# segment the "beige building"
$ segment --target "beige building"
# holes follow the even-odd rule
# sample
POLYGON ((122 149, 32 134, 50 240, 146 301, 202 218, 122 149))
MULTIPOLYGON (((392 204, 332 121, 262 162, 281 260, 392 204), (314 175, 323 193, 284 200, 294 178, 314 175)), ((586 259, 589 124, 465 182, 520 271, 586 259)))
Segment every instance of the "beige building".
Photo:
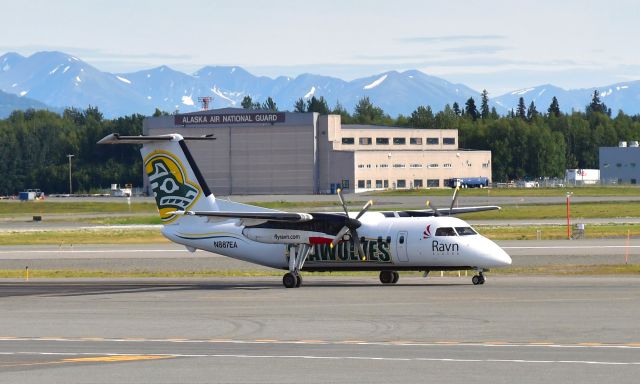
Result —
POLYGON ((188 142, 189 147, 213 193, 218 195, 259 194, 296 194, 333 193, 339 185, 347 192, 360 192, 377 189, 394 188, 402 189, 430 187, 445 187, 446 180, 452 178, 485 177, 491 180, 491 151, 459 150, 457 130, 439 130, 363 125, 341 125, 340 115, 260 111, 249 111, 242 109, 226 108, 195 113, 145 118, 142 133, 149 135, 179 133, 185 136, 213 134, 217 140, 209 142, 188 142))

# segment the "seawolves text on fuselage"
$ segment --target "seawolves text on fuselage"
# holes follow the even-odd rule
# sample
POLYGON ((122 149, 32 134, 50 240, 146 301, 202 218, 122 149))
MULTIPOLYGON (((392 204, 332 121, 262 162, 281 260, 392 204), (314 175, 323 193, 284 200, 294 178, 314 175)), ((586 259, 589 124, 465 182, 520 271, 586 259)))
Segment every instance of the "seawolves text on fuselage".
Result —
POLYGON ((384 241, 372 240, 365 240, 362 244, 365 255, 364 259, 360 258, 356 250, 353 242, 344 242, 338 244, 333 248, 326 244, 318 244, 313 246, 313 251, 308 257, 306 263, 341 262, 367 262, 388 263, 392 263, 390 252, 390 243, 384 241))

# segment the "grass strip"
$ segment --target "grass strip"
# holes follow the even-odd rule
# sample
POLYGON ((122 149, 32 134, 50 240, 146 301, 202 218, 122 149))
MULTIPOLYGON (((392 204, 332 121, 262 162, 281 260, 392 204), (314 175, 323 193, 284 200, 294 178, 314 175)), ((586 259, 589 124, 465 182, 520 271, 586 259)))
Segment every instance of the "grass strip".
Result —
POLYGON ((0 244, 8 246, 13 245, 54 245, 77 244, 139 244, 170 243, 161 233, 159 229, 142 230, 132 229, 102 229, 98 230, 86 229, 81 230, 63 231, 48 231, 14 232, 10 231, 4 232, 0 232, 0 244))
MULTIPOLYGON (((560 188, 470 188, 461 190, 461 196, 488 197, 492 196, 509 197, 549 197, 560 196, 564 197, 568 191, 573 192, 573 196, 587 196, 591 197, 604 196, 640 196, 640 186, 628 186, 568 186, 560 188)), ((441 189, 418 189, 377 191, 366 194, 372 196, 426 196, 452 196, 452 189, 443 188, 441 189)))
MULTIPOLYGON (((146 271, 142 270, 128 271, 82 270, 45 270, 29 269, 29 278, 163 278, 197 278, 220 277, 281 277, 284 272, 279 270, 212 270, 190 271, 146 271)), ((513 267, 491 270, 490 275, 539 275, 562 276, 605 275, 640 275, 640 264, 590 265, 558 265, 513 267)), ((378 272, 301 272, 305 276, 370 277, 377 277, 378 272)), ((25 270, 0 270, 0 278, 20 279, 25 277, 25 270)), ((458 271, 445 271, 442 276, 453 277, 458 277, 458 271)), ((401 276, 421 276, 422 272, 401 272, 401 276)), ((437 279, 441 272, 433 270, 429 276, 430 279, 437 279)), ((475 272, 468 270, 467 277, 471 277, 475 272)), ((460 271, 460 277, 465 276, 464 271, 460 271)))

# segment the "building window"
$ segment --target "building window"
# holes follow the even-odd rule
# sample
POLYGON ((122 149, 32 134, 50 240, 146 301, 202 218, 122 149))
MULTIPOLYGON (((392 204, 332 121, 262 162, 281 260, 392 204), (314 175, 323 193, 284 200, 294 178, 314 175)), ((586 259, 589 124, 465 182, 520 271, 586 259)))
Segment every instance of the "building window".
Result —
POLYGON ((379 167, 382 168, 387 168, 390 166, 387 164, 380 164, 379 167))
POLYGON ((398 180, 397 181, 397 188, 406 188, 406 180, 402 179, 398 180))
POLYGON ((634 185, 637 184, 637 180, 634 178, 632 179, 630 179, 630 184, 634 185))
POLYGON ((343 137, 342 140, 342 144, 352 145, 355 144, 355 141, 353 137, 343 137))
POLYGON ((414 179, 413 182, 413 187, 416 188, 422 188, 423 186, 423 180, 421 179, 414 179))
POLYGON ((397 164, 393 164, 393 168, 404 168, 407 166, 404 164, 395 163, 397 164))
POLYGON ((450 163, 445 163, 444 165, 443 163, 443 168, 452 168, 452 164, 450 163))
POLYGON ((382 180, 376 180, 375 187, 378 188, 383 188, 383 184, 382 180))
POLYGON ((439 164, 437 163, 431 163, 426 167, 431 168, 439 168, 439 164))
POLYGON ((383 180, 384 189, 385 188, 389 188, 389 184, 388 180, 383 180))
POLYGON ((376 145, 388 145, 389 143, 389 138, 376 138, 376 145))
POLYGON ((422 164, 418 163, 412 163, 414 164, 410 164, 410 168, 421 168, 423 167, 422 164))
POLYGON ((427 187, 431 188, 434 187, 440 187, 440 180, 438 179, 427 179, 427 187))
POLYGON ((342 182, 342 189, 348 189, 350 188, 350 184, 349 179, 343 179, 342 182))
POLYGON ((455 138, 450 138, 450 137, 448 138, 443 138, 443 144, 446 145, 455 145, 455 138))
POLYGON ((405 145, 406 143, 406 138, 395 137, 394 139, 393 137, 393 144, 398 145, 405 145))
POLYGON ((365 188, 365 181, 363 180, 358 180, 358 183, 357 181, 358 188, 365 188))
POLYGON ((413 145, 422 145, 422 138, 417 138, 413 137, 411 138, 410 139, 410 144, 413 145))
POLYGON ((439 138, 435 138, 431 137, 430 139, 429 136, 426 140, 427 145, 438 145, 439 143, 439 138))
POLYGON ((371 145, 372 143, 372 138, 368 137, 363 137, 359 138, 359 144, 362 145, 371 145))
POLYGON ((366 187, 370 189, 371 187, 371 180, 366 180, 366 187))
POLYGON ((358 164, 358 168, 365 168, 365 165, 363 164, 358 164))
POLYGON ((482 163, 482 168, 489 168, 490 164, 489 162, 485 162, 487 163, 482 163))

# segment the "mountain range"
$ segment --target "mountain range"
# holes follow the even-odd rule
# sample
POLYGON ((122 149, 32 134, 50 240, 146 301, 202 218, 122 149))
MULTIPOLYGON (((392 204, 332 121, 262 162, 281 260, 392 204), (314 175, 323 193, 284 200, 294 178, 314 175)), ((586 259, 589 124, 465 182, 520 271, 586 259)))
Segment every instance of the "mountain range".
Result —
MULTIPOLYGON (((480 93, 462 84, 457 84, 414 70, 401 72, 391 71, 349 81, 323 75, 305 74, 293 78, 284 76, 273 78, 253 75, 239 66, 206 66, 190 75, 165 66, 129 73, 111 73, 101 71, 78 58, 61 52, 39 52, 27 57, 14 53, 7 53, 0 57, 0 117, 6 117, 12 109, 47 108, 58 111, 66 107, 86 108, 94 105, 108 118, 136 113, 151 115, 156 108, 170 112, 178 111, 183 113, 200 110, 199 96, 213 96, 210 108, 239 107, 243 98, 248 95, 256 102, 261 102, 272 96, 280 110, 292 110, 296 99, 324 96, 331 108, 338 102, 350 112, 364 95, 391 116, 408 115, 420 105, 430 105, 435 112, 456 102, 462 107, 470 96, 480 105, 480 93)), ((590 101, 594 88, 600 91, 602 101, 615 112, 620 109, 630 114, 640 114, 640 80, 606 86, 572 90, 565 90, 552 85, 545 85, 513 91, 491 99, 491 103, 501 115, 516 107, 519 97, 523 97, 527 106, 534 100, 538 111, 545 112, 555 95, 563 111, 582 110, 590 101)))

